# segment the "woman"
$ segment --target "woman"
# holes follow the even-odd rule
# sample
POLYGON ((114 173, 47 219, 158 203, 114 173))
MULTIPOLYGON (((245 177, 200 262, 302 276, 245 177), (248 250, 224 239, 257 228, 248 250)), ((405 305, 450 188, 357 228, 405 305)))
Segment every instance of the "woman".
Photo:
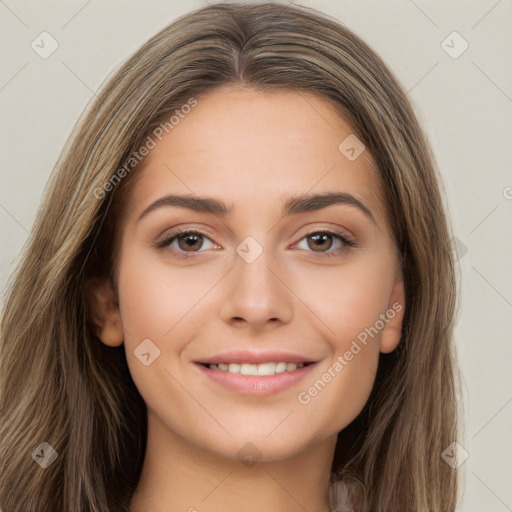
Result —
POLYGON ((347 28, 315 11, 297 6, 216 4, 180 18, 148 41, 111 79, 74 132, 53 175, 3 312, 1 343, 1 463, 0 506, 3 511, 92 511, 257 510, 450 511, 456 508, 457 474, 440 456, 457 437, 457 399, 452 340, 455 288, 449 231, 432 156, 403 90, 377 55, 347 28))

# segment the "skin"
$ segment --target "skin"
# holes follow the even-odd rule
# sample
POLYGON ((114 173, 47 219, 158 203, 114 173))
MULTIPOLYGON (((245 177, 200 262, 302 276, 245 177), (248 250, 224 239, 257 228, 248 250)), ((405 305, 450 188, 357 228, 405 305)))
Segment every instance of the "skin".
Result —
POLYGON ((385 212, 383 196, 368 150, 351 162, 337 147, 353 130, 324 99, 288 91, 264 93, 237 86, 223 86, 198 99, 198 105, 148 154, 134 186, 123 221, 116 293, 105 283, 98 285, 94 300, 94 315, 102 341, 111 347, 124 344, 131 375, 148 407, 148 444, 141 477, 132 502, 132 512, 218 511, 235 510, 323 511, 327 500, 328 481, 338 432, 354 419, 365 405, 374 382, 379 352, 392 352, 399 343, 404 307, 395 313, 355 356, 305 405, 297 397, 325 374, 350 347, 353 340, 395 305, 405 306, 402 275, 385 212), (197 362, 231 349, 282 350, 304 355, 317 362, 307 376, 294 386, 270 396, 247 396, 220 386, 199 370, 197 362), (339 204, 283 217, 280 209, 290 195, 343 191, 357 198, 371 211, 374 220, 354 205, 339 204), (137 219, 150 204, 168 194, 192 194, 220 199, 233 210, 227 217, 165 205, 137 219), (191 250, 177 239, 159 250, 153 245, 176 227, 206 231, 191 250), (144 339, 149 339, 160 349, 160 356, 146 367, 133 352, 144 339), (237 254, 236 247, 250 235, 264 250, 251 264, 237 254), (345 246, 335 237, 317 241, 310 236, 327 229, 356 241, 356 247, 345 246), (258 461, 253 465, 245 464, 238 452, 245 446, 258 461))

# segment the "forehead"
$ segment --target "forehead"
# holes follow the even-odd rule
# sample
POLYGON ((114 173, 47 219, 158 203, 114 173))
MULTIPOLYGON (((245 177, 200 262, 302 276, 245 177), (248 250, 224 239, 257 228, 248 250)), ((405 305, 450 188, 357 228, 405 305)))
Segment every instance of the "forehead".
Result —
POLYGON ((220 198, 236 209, 246 207, 280 209, 285 198, 291 195, 332 191, 348 192, 361 199, 380 217, 384 216, 383 198, 378 177, 370 153, 365 150, 355 159, 347 157, 346 148, 358 142, 351 126, 327 100, 312 95, 291 91, 262 92, 238 86, 223 86, 197 98, 197 105, 157 142, 143 163, 132 196, 136 209, 168 193, 190 193, 220 198))

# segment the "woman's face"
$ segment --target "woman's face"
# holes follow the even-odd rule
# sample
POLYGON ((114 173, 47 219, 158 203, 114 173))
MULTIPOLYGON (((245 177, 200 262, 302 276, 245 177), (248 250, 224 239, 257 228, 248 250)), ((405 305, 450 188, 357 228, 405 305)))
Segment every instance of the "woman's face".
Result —
POLYGON ((322 99, 292 92, 263 93, 237 87, 222 87, 204 96, 150 151, 126 206, 117 272, 118 311, 106 318, 102 339, 111 346, 124 342, 131 375, 148 408, 151 424, 178 440, 229 458, 282 459, 335 435, 356 417, 369 397, 377 368, 379 351, 391 352, 399 342, 404 296, 400 269, 386 219, 383 196, 368 153, 353 136, 351 127, 322 99), (116 331, 116 318, 123 327, 116 331))

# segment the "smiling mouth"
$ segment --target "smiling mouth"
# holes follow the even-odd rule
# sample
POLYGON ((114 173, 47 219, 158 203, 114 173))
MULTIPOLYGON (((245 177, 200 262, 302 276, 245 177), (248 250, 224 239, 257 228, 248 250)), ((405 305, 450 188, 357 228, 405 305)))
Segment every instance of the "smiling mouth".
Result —
POLYGON ((229 363, 207 364, 203 363, 202 365, 213 370, 216 370, 228 373, 238 374, 248 376, 271 376, 277 374, 288 372, 292 372, 300 368, 313 364, 308 362, 299 363, 280 361, 282 362, 269 362, 257 364, 245 363, 229 363))

